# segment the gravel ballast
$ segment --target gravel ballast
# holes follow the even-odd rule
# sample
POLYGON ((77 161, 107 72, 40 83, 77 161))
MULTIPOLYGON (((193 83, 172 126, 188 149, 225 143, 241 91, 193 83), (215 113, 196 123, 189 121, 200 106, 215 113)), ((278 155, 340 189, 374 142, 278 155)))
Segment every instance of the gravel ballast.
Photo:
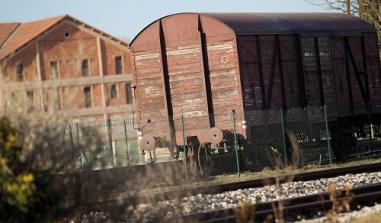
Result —
POLYGON ((329 182, 335 184, 338 189, 342 189, 344 183, 348 182, 354 187, 364 186, 370 184, 381 183, 381 172, 373 173, 351 174, 332 178, 325 178, 317 180, 309 181, 290 182, 279 185, 274 185, 257 188, 242 189, 238 190, 215 194, 201 194, 185 197, 180 200, 161 201, 154 204, 140 204, 134 207, 127 207, 126 215, 122 218, 129 222, 137 221, 150 222, 160 219, 173 217, 179 215, 185 215, 194 213, 207 212, 219 209, 236 207, 240 201, 244 200, 254 204, 258 202, 267 202, 285 198, 291 198, 309 195, 323 192, 327 192, 327 186, 329 182))

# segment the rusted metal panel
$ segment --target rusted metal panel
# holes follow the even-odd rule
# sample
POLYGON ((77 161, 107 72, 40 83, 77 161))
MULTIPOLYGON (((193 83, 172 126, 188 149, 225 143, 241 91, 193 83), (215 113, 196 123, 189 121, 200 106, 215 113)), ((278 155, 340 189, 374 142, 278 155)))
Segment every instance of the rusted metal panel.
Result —
POLYGON ((354 16, 351 16, 340 13, 205 13, 204 15, 215 18, 227 25, 238 34, 287 34, 315 32, 317 33, 322 32, 333 34, 339 34, 343 32, 348 32, 361 34, 361 32, 373 32, 376 30, 370 24, 354 16))

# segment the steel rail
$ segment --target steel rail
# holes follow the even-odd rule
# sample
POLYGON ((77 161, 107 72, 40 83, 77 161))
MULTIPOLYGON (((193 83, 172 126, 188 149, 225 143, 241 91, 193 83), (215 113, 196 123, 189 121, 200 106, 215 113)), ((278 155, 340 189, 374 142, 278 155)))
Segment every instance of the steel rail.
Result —
POLYGON ((149 195, 141 195, 130 199, 130 201, 136 200, 142 203, 152 201, 168 200, 173 199, 177 199, 181 198, 185 196, 189 196, 199 194, 215 194, 234 190, 267 186, 268 185, 274 185, 278 179, 280 184, 291 181, 306 181, 319 179, 324 178, 328 178, 335 177, 348 174, 356 174, 363 173, 376 172, 381 171, 381 163, 376 163, 374 164, 361 165, 357 166, 327 169, 316 171, 285 175, 281 176, 273 177, 262 178, 253 180, 230 183, 217 185, 210 185, 196 186, 193 188, 187 188, 177 189, 166 192, 162 192, 157 194, 149 195))
MULTIPOLYGON (((118 215, 125 211, 126 206, 141 203, 149 203, 163 200, 180 199, 186 196, 201 194, 212 194, 241 189, 260 187, 268 185, 275 185, 276 177, 269 177, 260 179, 241 182, 230 183, 221 185, 207 186, 201 186, 192 188, 173 190, 169 192, 160 193, 152 195, 143 195, 118 199, 111 199, 106 201, 100 202, 83 203, 80 205, 75 205, 69 208, 63 208, 63 213, 72 209, 75 208, 81 213, 86 213, 92 211, 104 211, 118 215)), ((314 180, 322 178, 326 178, 335 177, 347 174, 356 174, 366 172, 376 172, 381 171, 381 166, 380 162, 375 164, 370 164, 352 167, 348 167, 322 170, 291 175, 278 176, 279 183, 283 183, 291 181, 303 181, 314 180)), ((221 212, 232 211, 232 210, 221 210, 210 213, 203 213, 202 216, 210 216, 201 219, 207 220, 208 218, 212 219, 216 219, 217 215, 224 216, 219 213, 221 212)), ((188 220, 188 217, 183 218, 188 220)), ((259 205, 265 205, 264 203, 259 205)), ((226 217, 222 217, 226 220, 226 217)))
MULTIPOLYGON (((253 214, 255 221, 261 222, 267 219, 274 219, 274 213, 282 212, 285 217, 290 220, 297 220, 301 216, 314 216, 318 212, 324 212, 330 210, 332 207, 332 202, 330 199, 330 195, 328 192, 324 192, 306 196, 279 200, 269 202, 259 203, 253 206, 253 214), (279 208, 279 204, 283 204, 281 210, 279 208)), ((206 223, 217 222, 236 222, 237 218, 234 212, 234 208, 227 208, 208 212, 199 213, 182 216, 181 222, 202 222, 206 223)), ((364 186, 355 188, 351 190, 352 194, 350 204, 352 206, 372 204, 381 201, 381 184, 371 184, 364 186)), ((344 199, 345 190, 337 190, 336 192, 337 196, 335 201, 341 203, 344 199)), ((180 219, 176 219, 177 222, 180 219)))

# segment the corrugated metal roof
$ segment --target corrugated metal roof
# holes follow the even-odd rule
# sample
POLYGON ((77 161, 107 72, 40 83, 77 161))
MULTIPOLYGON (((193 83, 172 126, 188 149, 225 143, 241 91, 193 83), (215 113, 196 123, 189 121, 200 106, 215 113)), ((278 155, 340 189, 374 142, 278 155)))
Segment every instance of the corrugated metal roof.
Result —
POLYGON ((165 16, 153 22, 147 26, 140 32, 134 38, 130 43, 132 45, 137 37, 150 26, 159 20, 168 18, 175 19, 176 16, 184 14, 188 14, 201 15, 201 17, 207 17, 215 19, 229 27, 237 34, 275 34, 290 33, 294 34, 311 33, 335 34, 342 33, 367 32, 376 32, 376 29, 368 23, 354 16, 341 13, 197 13, 188 12, 184 13, 179 13, 165 16))
POLYGON ((200 13, 203 15, 215 18, 228 26, 238 34, 274 33, 292 33, 315 32, 329 32, 333 33, 342 32, 376 32, 375 28, 368 23, 356 17, 340 13, 200 13))

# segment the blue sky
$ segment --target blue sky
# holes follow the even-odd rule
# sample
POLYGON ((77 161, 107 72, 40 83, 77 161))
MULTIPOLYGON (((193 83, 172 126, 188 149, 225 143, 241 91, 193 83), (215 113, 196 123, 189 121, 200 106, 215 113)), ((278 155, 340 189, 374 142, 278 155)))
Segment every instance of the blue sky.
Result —
POLYGON ((109 33, 115 36, 124 38, 131 40, 140 30, 153 21, 165 15, 181 12, 327 12, 327 10, 310 4, 303 0, 0 0, 1 4, 0 13, 0 22, 23 22, 60 15, 67 14, 71 15, 85 22, 109 33))

